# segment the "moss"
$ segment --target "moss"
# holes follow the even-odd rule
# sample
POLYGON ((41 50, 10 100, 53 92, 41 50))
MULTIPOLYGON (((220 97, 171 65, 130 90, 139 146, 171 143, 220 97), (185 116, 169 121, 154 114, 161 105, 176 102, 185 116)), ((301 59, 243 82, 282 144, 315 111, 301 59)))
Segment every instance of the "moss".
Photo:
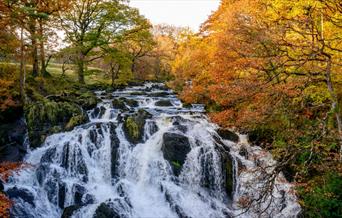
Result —
POLYGON ((29 132, 30 141, 32 146, 36 147, 43 143, 46 137, 50 134, 56 133, 65 130, 64 127, 72 128, 72 125, 76 125, 85 120, 82 110, 77 104, 66 102, 58 102, 50 101, 45 99, 42 101, 29 104, 25 107, 25 115, 29 132))
POLYGON ((177 161, 171 161, 171 163, 173 166, 174 167, 178 169, 181 169, 182 167, 182 165, 177 161))
POLYGON ((129 136, 133 141, 135 141, 139 140, 140 136, 139 127, 135 120, 133 119, 135 118, 129 117, 125 120, 124 126, 125 124, 125 129, 126 129, 129 136))
POLYGON ((65 128, 65 129, 69 131, 70 130, 71 130, 76 126, 83 124, 86 122, 87 122, 87 117, 82 114, 82 115, 73 116, 66 125, 65 128))

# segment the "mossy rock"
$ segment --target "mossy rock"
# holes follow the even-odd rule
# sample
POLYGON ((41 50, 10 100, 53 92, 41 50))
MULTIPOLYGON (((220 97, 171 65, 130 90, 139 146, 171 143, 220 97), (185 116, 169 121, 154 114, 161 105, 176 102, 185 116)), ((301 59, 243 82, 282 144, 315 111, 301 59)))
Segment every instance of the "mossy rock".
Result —
POLYGON ((127 106, 126 106, 124 101, 121 99, 114 99, 112 102, 113 108, 118 109, 124 110, 128 110, 127 106))
POLYGON ((147 119, 151 118, 153 116, 144 110, 139 110, 139 111, 132 115, 125 118, 124 122, 123 129, 127 138, 131 143, 136 144, 142 142, 144 133, 144 127, 147 119))
POLYGON ((80 114, 82 115, 73 116, 66 125, 65 128, 65 130, 71 130, 76 126, 83 124, 89 121, 88 117, 84 114, 80 114))
POLYGON ((74 103, 66 102, 60 102, 50 101, 45 99, 44 101, 36 102, 29 104, 25 107, 25 115, 27 123, 31 147, 35 148, 39 146, 43 143, 45 139, 48 135, 69 129, 73 128, 75 125, 79 125, 87 121, 86 116, 83 112, 82 108, 78 105, 74 103))

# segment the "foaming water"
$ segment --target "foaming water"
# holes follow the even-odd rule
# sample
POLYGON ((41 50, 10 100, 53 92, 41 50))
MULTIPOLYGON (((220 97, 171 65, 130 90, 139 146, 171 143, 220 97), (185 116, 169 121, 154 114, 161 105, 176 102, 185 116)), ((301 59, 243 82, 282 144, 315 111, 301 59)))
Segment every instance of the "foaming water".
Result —
MULTIPOLYGON (((300 210, 297 200, 292 191, 292 187, 280 173, 274 184, 271 193, 262 204, 254 205, 247 211, 242 208, 241 199, 257 198, 263 189, 264 179, 263 172, 257 170, 259 166, 273 166, 275 162, 270 154, 257 147, 249 146, 245 136, 240 136, 239 144, 221 138, 216 131, 219 127, 209 122, 204 113, 202 105, 194 105, 189 108, 184 108, 173 92, 165 88, 163 84, 150 83, 143 86, 132 87, 110 93, 100 91, 95 93, 103 100, 94 110, 88 111, 90 122, 77 127, 73 130, 49 136, 41 147, 30 152, 24 159, 33 166, 12 177, 6 186, 6 190, 11 193, 15 204, 11 212, 14 217, 59 217, 68 210, 72 211, 68 216, 77 217, 99 217, 100 212, 107 217, 137 218, 206 217, 296 217, 300 210), (123 117, 135 114, 143 109, 150 114, 145 123, 143 136, 139 143, 131 143, 123 129, 123 117), (178 162, 173 164, 166 159, 164 147, 167 140, 177 140, 177 143, 187 143, 189 147, 188 152, 183 154, 185 159, 181 167, 178 162), (121 98, 125 103, 125 109, 116 109, 112 100, 121 98), (231 185, 227 180, 226 167, 227 163, 232 166, 231 185), (243 147, 249 155, 240 155, 243 147), (181 170, 177 173, 173 170, 176 165, 181 170), (227 188, 229 183, 232 189, 230 194, 227 188), (137 104, 128 103, 133 99, 137 104)), ((178 153, 176 148, 173 152, 178 153)))

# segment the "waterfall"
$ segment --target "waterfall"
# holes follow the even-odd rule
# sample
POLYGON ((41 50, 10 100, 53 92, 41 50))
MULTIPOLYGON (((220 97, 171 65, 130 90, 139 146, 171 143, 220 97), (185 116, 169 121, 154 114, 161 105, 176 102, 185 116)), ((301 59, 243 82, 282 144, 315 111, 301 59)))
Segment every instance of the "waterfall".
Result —
POLYGON ((85 218, 100 217, 140 218, 203 217, 209 218, 228 217, 259 217, 262 210, 261 217, 296 217, 300 210, 292 185, 287 182, 281 174, 277 176, 270 195, 262 204, 254 205, 246 212, 241 206, 241 200, 245 196, 259 197, 263 181, 262 173, 255 169, 259 166, 272 166, 275 162, 270 154, 258 147, 249 146, 245 136, 241 135, 238 143, 222 138, 217 132, 218 126, 210 122, 204 114, 203 106, 184 107, 171 90, 166 89, 163 84, 147 83, 142 86, 130 87, 110 93, 102 91, 95 92, 102 101, 95 109, 88 111, 90 121, 86 124, 76 127, 73 131, 60 133, 49 136, 41 147, 26 154, 25 161, 31 165, 11 177, 5 188, 14 203, 11 213, 13 217, 40 217, 44 218, 75 217, 85 218), (124 123, 129 117, 142 120, 143 128, 134 125, 134 130, 142 132, 142 136, 131 140, 124 123), (124 103, 119 106, 114 103, 115 98, 124 103), (245 156, 241 152, 242 148, 246 150, 245 156))

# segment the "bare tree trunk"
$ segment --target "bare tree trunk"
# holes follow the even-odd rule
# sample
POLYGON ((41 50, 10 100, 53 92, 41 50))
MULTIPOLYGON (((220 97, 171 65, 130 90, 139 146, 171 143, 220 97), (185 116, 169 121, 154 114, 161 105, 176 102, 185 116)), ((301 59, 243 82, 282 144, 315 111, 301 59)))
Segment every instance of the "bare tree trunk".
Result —
POLYGON ((331 71, 332 63, 330 58, 329 58, 327 63, 326 74, 326 80, 328 89, 332 99, 332 110, 336 118, 337 125, 339 138, 340 150, 340 161, 342 161, 342 122, 338 104, 338 99, 333 86, 331 78, 331 71))
POLYGON ((25 104, 25 83, 26 71, 25 54, 24 42, 23 33, 23 28, 21 28, 21 39, 20 50, 21 54, 20 55, 20 94, 22 103, 25 104))

